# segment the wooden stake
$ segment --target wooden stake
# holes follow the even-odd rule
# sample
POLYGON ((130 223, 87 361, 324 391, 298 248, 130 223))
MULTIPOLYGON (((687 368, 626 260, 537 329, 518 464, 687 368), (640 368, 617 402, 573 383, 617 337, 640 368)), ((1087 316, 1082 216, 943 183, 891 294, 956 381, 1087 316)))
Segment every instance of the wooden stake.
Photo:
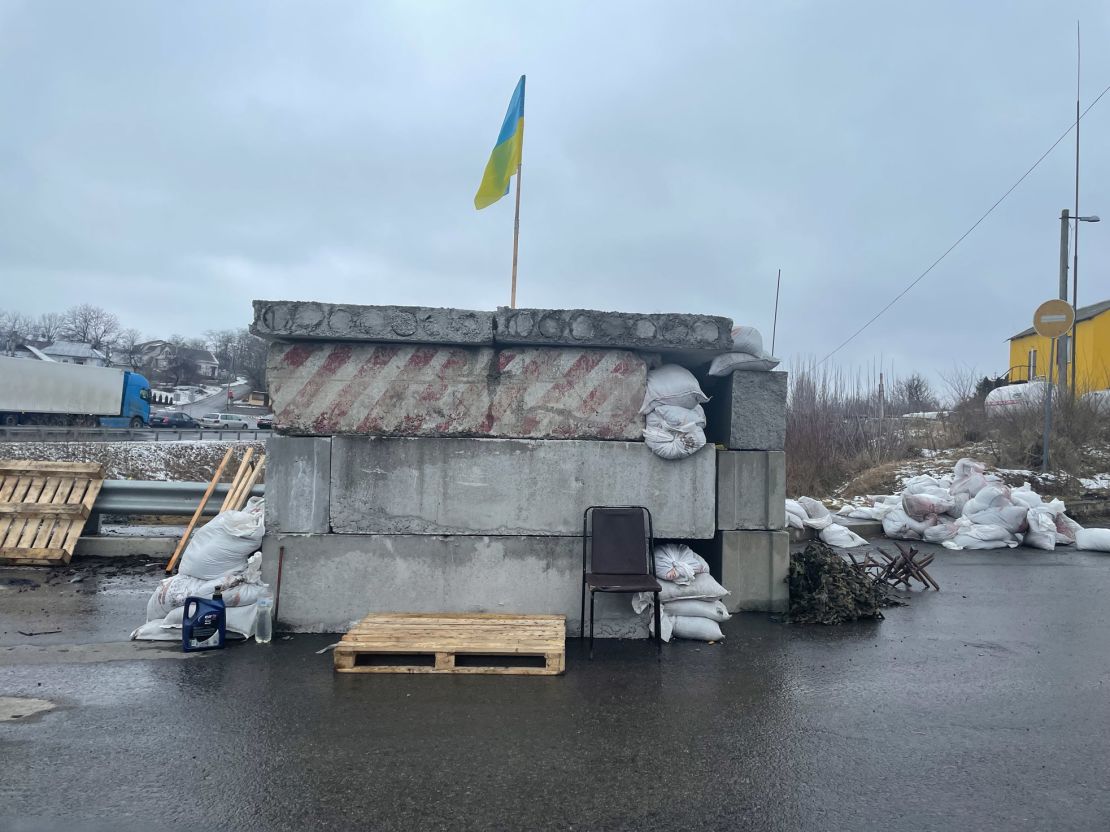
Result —
MULTIPOLYGON (((511 296, 510 308, 516 309, 517 270, 520 215, 521 177, 522 165, 518 163, 518 168, 516 174, 516 187, 513 247, 512 273, 511 296)), ((523 135, 521 138, 521 149, 523 146, 523 135)))
POLYGON ((232 498, 236 491, 243 477, 247 476, 246 472, 249 470, 249 463, 254 451, 254 447, 248 448, 233 479, 223 503, 220 509, 221 512, 228 510, 232 504, 232 498))
POLYGON ((233 508, 236 510, 241 510, 249 499, 251 490, 257 482, 263 471, 266 457, 263 453, 256 462, 250 477, 245 481, 233 502, 233 508))
POLYGON ((233 449, 229 447, 223 459, 219 465, 187 527, 172 556, 166 568, 166 573, 171 573, 184 549, 189 538, 208 501, 232 456, 233 449))

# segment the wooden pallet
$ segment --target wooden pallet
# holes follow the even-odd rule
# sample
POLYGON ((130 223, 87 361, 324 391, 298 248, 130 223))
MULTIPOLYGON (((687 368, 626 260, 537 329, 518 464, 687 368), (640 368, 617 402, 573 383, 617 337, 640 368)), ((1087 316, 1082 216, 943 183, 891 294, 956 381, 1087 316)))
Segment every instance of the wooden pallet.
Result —
POLYGON ((557 675, 565 670, 565 615, 458 614, 421 614, 385 613, 369 615, 347 633, 333 651, 336 671, 354 673, 435 673, 557 675))
POLYGON ((104 470, 98 463, 38 462, 0 460, 0 564, 17 565, 63 565, 69 563, 75 546, 103 483, 104 470))

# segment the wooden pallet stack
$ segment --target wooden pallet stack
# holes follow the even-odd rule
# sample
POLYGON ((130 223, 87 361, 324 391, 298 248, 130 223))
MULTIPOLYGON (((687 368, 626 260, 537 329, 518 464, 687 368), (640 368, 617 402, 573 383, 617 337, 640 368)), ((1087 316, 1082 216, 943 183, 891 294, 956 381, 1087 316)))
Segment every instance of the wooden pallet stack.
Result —
POLYGON ((368 615, 345 635, 333 651, 336 671, 355 673, 434 673, 548 675, 561 674, 565 668, 565 617, 561 615, 529 615, 462 613, 381 613, 368 615))
POLYGON ((68 564, 103 483, 104 471, 99 463, 17 461, 0 459, 0 564, 53 566, 68 564))

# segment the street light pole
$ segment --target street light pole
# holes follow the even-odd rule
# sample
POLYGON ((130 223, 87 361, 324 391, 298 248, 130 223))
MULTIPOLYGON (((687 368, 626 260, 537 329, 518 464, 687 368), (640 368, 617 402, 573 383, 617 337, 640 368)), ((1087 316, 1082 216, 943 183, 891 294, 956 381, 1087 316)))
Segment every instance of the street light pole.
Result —
MULTIPOLYGON (((1069 225, 1070 213, 1066 207, 1061 213, 1059 280, 1059 298, 1066 302, 1068 298, 1068 250, 1070 229, 1069 225)), ((1061 392, 1066 391, 1067 381, 1068 336, 1065 334, 1058 339, 1057 350, 1057 377, 1061 392)))

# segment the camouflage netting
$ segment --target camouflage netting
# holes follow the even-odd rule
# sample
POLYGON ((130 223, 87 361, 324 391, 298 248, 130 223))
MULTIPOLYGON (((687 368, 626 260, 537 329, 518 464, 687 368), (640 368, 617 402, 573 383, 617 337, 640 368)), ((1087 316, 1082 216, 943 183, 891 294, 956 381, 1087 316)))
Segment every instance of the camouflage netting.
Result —
POLYGON ((886 589, 852 566, 830 546, 820 541, 813 541, 803 551, 792 553, 788 578, 790 593, 789 622, 801 624, 838 624, 863 618, 882 619, 881 607, 904 603, 889 596, 886 589))

